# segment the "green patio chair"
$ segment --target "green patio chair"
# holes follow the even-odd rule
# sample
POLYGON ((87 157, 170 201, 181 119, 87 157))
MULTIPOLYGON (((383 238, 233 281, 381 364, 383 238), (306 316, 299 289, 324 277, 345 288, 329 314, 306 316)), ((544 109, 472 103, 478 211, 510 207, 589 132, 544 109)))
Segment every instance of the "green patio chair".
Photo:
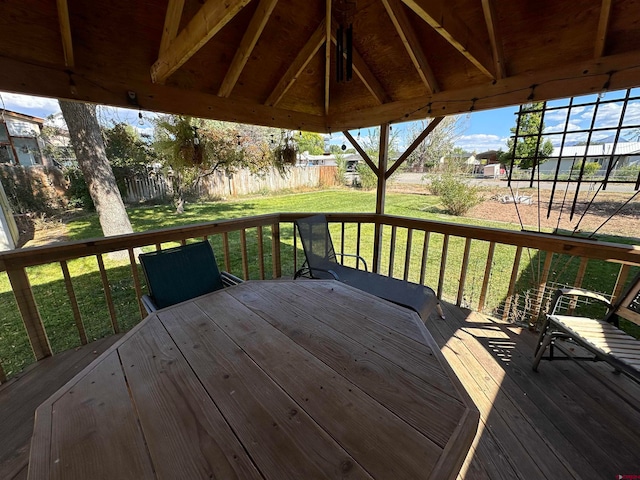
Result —
POLYGON ((241 279, 219 269, 211 246, 207 240, 164 250, 140 254, 139 259, 143 269, 149 294, 141 296, 141 300, 148 313, 230 286, 242 283, 241 279))

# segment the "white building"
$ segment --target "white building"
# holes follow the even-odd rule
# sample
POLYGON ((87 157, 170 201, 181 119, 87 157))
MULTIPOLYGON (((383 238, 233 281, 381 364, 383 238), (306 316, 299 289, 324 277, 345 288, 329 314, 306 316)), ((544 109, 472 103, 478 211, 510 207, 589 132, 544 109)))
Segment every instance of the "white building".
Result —
POLYGON ((38 165, 43 163, 42 147, 43 147, 40 137, 42 126, 44 122, 43 118, 34 117, 7 110, 0 109, 0 163, 25 166, 38 165))
POLYGON ((585 157, 587 162, 596 162, 600 164, 602 170, 607 170, 610 161, 614 162, 614 170, 627 166, 640 165, 640 142, 628 142, 620 141, 615 147, 615 152, 613 143, 608 143, 597 145, 590 145, 587 151, 587 146, 564 146, 561 153, 559 147, 555 147, 551 155, 539 168, 541 174, 555 174, 557 164, 560 160, 559 174, 568 174, 573 169, 574 173, 578 172, 585 157))

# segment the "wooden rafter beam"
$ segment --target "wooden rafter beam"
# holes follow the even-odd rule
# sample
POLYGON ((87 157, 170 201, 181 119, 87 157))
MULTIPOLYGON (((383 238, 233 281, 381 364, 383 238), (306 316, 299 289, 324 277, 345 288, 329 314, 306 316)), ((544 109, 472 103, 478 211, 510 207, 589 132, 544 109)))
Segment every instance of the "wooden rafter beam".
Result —
POLYGON ((485 21, 487 28, 491 45, 496 75, 497 79, 507 78, 505 65, 502 41, 499 34, 497 16, 495 6, 495 0, 482 0, 482 4, 485 21))
POLYGON ((279 0, 261 0, 251 20, 222 83, 217 96, 225 97, 229 97, 241 73, 268 21, 278 1, 279 0))
POLYGON ((594 58, 599 58, 603 56, 605 48, 611 10, 612 0, 602 0, 601 8, 594 52, 594 58))
POLYGON ((289 89, 297 79, 300 74, 320 48, 324 44, 326 39, 325 20, 322 20, 320 24, 298 54, 267 99, 264 105, 273 106, 278 104, 289 89))
POLYGON ((379 176, 379 169, 373 162, 368 155, 364 150, 348 131, 342 131, 345 136, 365 161, 367 164, 376 175, 379 176))
POLYGON ((433 71, 429 64, 415 32, 410 22, 402 5, 399 0, 382 0, 387 12, 395 27, 422 81, 430 92, 435 93, 439 91, 439 86, 433 71))
POLYGON ((401 0, 434 29, 483 73, 492 79, 494 78, 491 55, 477 39, 468 27, 458 18, 453 9, 453 5, 442 1, 426 0, 401 0))
POLYGON ((160 47, 160 53, 164 53, 177 36, 184 5, 184 0, 169 0, 166 13, 160 47))
POLYGON ((154 83, 164 83, 168 77, 178 69, 228 23, 232 20, 239 11, 251 1, 249 0, 209 0, 205 3, 163 53, 161 52, 156 62, 151 66, 151 78, 154 83))
POLYGON ((326 0, 325 29, 325 79, 324 88, 325 86, 324 105, 325 115, 328 115, 329 111, 330 78, 331 70, 331 43, 329 39, 331 35, 332 22, 331 9, 332 4, 331 0, 326 0))
POLYGON ((59 24, 61 34, 63 50, 65 62, 65 66, 70 68, 74 67, 74 57, 72 39, 70 21, 67 0, 57 0, 57 8, 59 24))
MULTIPOLYGON (((352 52, 353 70, 376 100, 381 104, 388 102, 390 98, 386 91, 377 78, 371 71, 368 66, 355 47, 352 47, 352 52)), ((337 43, 337 28, 335 19, 332 19, 332 25, 331 40, 334 45, 337 43)))
POLYGON ((445 117, 435 117, 412 143, 406 150, 385 173, 385 177, 388 178, 400 167, 413 152, 422 142, 440 123, 445 117))

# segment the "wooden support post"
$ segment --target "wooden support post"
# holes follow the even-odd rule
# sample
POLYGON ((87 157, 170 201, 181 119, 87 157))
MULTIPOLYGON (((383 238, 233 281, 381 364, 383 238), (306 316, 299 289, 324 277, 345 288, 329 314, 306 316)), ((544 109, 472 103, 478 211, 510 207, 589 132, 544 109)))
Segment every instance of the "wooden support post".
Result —
POLYGON ((51 347, 31 289, 29 281, 26 272, 24 268, 7 269, 7 274, 25 327, 27 332, 32 349, 37 360, 52 355, 51 347))
POLYGON ((611 302, 615 302, 620 295, 621 295, 628 277, 630 269, 630 265, 626 264, 623 264, 620 269, 618 275, 613 291, 612 295, 611 302))
MULTIPOLYGON (((376 214, 380 215, 384 214, 385 199, 386 191, 386 173, 388 161, 388 152, 390 125, 389 123, 385 123, 380 126, 380 134, 379 157, 377 176, 378 180, 377 185, 376 208, 376 214)), ((377 274, 380 270, 382 234, 382 226, 377 220, 375 225, 374 248, 374 254, 372 270, 377 274)))

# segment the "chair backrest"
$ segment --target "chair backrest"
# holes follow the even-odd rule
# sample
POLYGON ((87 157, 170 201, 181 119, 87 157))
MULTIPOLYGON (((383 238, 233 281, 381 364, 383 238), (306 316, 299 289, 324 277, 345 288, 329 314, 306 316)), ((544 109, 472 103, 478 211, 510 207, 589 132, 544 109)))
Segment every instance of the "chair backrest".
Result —
POLYGON ((640 274, 638 274, 624 294, 616 302, 616 307, 614 310, 613 314, 640 325, 640 274))
POLYGON ((302 243, 307 262, 307 267, 326 269, 327 266, 337 263, 335 252, 325 215, 315 215, 313 216, 304 218, 295 221, 302 243))
POLYGON ((145 275, 150 296, 159 309, 223 288, 222 278, 211 246, 208 241, 204 241, 150 253, 139 254, 139 258, 145 275))

